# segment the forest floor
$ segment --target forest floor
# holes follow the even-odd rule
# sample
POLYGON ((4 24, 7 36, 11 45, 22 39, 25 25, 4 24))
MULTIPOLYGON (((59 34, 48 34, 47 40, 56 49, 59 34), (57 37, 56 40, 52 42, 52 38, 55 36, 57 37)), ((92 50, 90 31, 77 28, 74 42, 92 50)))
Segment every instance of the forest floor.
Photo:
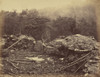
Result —
MULTIPOLYGON (((36 51, 32 48, 35 48, 32 46, 34 46, 30 41, 30 45, 29 43, 28 45, 29 41, 27 42, 24 40, 25 43, 20 43, 24 41, 20 41, 19 43, 19 47, 17 46, 13 46, 10 48, 5 51, 5 49, 1 50, 4 52, 1 58, 2 64, 0 64, 1 68, 2 66, 1 72, 2 72, 2 77, 4 77, 6 76, 3 76, 3 74, 5 75, 9 75, 7 77, 9 77, 11 74, 12 76, 13 77, 13 75, 26 75, 24 76, 28 75, 45 75, 45 77, 48 77, 48 75, 60 75, 56 77, 58 77, 62 75, 62 76, 69 75, 70 75, 69 77, 71 77, 72 74, 73 75, 80 75, 80 76, 81 77, 81 75, 86 75, 89 73, 91 73, 91 71, 87 70, 87 66, 90 66, 89 65, 89 62, 88 64, 87 59, 80 59, 81 58, 84 56, 85 57, 88 53, 89 55, 89 52, 81 53, 76 53, 72 51, 68 50, 67 56, 62 55, 58 54, 53 54, 55 53, 48 54, 42 51, 43 50, 39 51, 36 51), (79 58, 80 60, 78 60, 79 58), (87 65, 86 67, 86 63, 87 65), (25 47, 22 47, 23 46, 25 47), (16 48, 17 47, 19 48, 16 48)), ((98 67, 97 63, 93 62, 95 63, 92 63, 95 67, 93 68, 89 67, 89 69, 92 70, 96 71, 98 67)), ((93 53, 90 53, 92 54, 87 56, 91 56, 91 55, 95 57, 99 57, 93 53)), ((98 54, 97 51, 93 51, 95 52, 95 54, 98 54)), ((91 61, 90 58, 89 61, 91 61)), ((12 42, 11 45, 13 44, 12 42)), ((23 76, 19 76, 22 77, 23 77, 23 76)), ((90 64, 91 66, 91 62, 90 64)))

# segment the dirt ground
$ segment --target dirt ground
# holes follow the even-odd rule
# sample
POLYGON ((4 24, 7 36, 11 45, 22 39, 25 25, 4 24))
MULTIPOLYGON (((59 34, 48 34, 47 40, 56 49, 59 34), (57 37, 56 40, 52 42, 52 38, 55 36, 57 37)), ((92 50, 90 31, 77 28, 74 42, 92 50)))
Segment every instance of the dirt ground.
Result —
POLYGON ((30 45, 28 40, 28 42, 24 40, 24 45, 22 42, 20 45, 20 43, 16 46, 12 46, 14 47, 10 48, 6 51, 3 50, 2 59, 1 57, 2 61, 2 68, 1 70, 3 74, 2 73, 1 77, 5 77, 6 74, 9 77, 14 75, 14 77, 19 76, 19 77, 23 77, 24 75, 28 75, 32 76, 33 74, 34 76, 41 75, 39 76, 45 75, 43 76, 48 77, 50 75, 54 76, 57 75, 57 77, 62 77, 68 75, 66 76, 71 77, 73 75, 78 75, 80 77, 85 75, 86 76, 90 73, 95 73, 98 67, 97 62, 95 62, 97 60, 92 60, 95 58, 93 57, 98 57, 99 55, 98 56, 98 51, 96 50, 92 52, 77 53, 71 50, 66 50, 66 52, 62 54, 50 53, 49 54, 44 52, 43 50, 39 51, 35 51, 34 49, 34 45, 30 42, 30 45), (95 61, 92 63, 89 63, 89 61, 93 61, 91 60, 95 61), (65 54, 67 55, 62 55, 65 54), (91 57, 90 59, 88 58, 91 57), (88 68, 89 70, 86 69, 88 68))

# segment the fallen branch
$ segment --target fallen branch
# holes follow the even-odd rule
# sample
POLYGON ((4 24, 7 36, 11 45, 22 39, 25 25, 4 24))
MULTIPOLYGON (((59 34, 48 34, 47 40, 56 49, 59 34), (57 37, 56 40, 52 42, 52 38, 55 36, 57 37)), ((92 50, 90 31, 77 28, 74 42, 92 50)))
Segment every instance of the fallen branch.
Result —
POLYGON ((82 62, 82 65, 79 66, 74 73, 76 73, 86 62, 85 60, 83 64, 82 62))
POLYGON ((7 48, 4 50, 7 50, 15 45, 20 41, 23 39, 24 38, 20 39, 11 45, 7 48))
POLYGON ((15 68, 18 69, 18 68, 14 63, 7 60, 5 60, 15 68))
MULTIPOLYGON (((76 64, 78 64, 78 63, 83 61, 87 59, 87 56, 91 55, 90 54, 92 53, 89 53, 80 58, 76 60, 65 66, 61 68, 60 69, 59 71, 63 70, 76 64)), ((88 57, 88 60, 90 58, 93 56, 88 57)), ((57 69, 56 73, 58 71, 57 69)))

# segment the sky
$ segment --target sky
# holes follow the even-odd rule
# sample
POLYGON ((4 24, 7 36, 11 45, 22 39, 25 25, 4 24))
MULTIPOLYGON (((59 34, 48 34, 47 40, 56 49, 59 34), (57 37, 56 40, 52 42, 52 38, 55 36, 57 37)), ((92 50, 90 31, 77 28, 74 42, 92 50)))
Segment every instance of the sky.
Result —
POLYGON ((20 11, 24 9, 37 9, 52 8, 56 8, 67 7, 71 5, 74 6, 76 5, 81 6, 88 3, 89 2, 86 2, 90 0, 0 0, 0 10, 4 10, 11 11, 15 10, 20 11))

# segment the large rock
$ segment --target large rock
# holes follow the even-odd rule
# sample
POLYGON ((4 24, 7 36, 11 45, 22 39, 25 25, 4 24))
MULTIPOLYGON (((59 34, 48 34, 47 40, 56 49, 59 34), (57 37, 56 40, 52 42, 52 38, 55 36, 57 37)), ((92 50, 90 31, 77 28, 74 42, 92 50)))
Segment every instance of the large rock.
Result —
POLYGON ((66 48, 70 50, 72 50, 76 52, 84 52, 91 51, 97 49, 98 49, 97 43, 98 44, 95 40, 87 36, 79 35, 81 34, 77 34, 75 35, 68 36, 63 39, 60 39, 58 38, 48 43, 47 45, 52 46, 56 48, 59 48, 63 46, 66 48))

